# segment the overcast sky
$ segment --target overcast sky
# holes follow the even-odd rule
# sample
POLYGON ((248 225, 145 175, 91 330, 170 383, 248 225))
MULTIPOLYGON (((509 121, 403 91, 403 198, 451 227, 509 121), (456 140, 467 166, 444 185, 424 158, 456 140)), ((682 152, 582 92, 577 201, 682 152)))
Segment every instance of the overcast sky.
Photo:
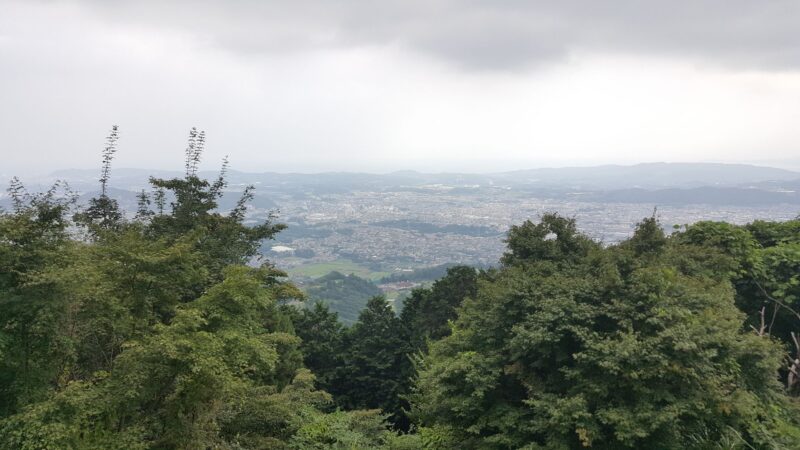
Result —
POLYGON ((308 0, 76 1, 0 0, 0 172, 97 167, 105 135, 113 123, 122 131, 116 167, 181 168, 186 135, 194 125, 208 134, 206 167, 214 167, 228 153, 235 169, 250 171, 286 171, 357 170, 490 171, 533 167, 662 161, 753 162, 800 169, 800 1, 737 0, 607 1, 388 1, 308 0))

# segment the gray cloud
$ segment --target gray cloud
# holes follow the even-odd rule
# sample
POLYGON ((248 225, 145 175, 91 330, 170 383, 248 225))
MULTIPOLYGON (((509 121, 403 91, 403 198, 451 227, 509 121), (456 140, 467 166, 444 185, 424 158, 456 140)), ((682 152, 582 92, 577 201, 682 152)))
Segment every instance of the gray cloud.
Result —
POLYGON ((351 0, 168 0, 0 0, 0 157, 4 163, 0 171, 95 166, 100 143, 111 122, 119 124, 123 131, 119 167, 180 168, 184 133, 192 125, 207 130, 210 168, 227 154, 251 170, 502 170, 527 166, 654 161, 740 161, 796 159, 800 111, 799 2, 685 0, 668 2, 623 1, 559 2, 415 0, 370 2, 351 0))
POLYGON ((576 52, 605 52, 672 56, 740 69, 795 70, 800 66, 800 2, 792 0, 734 0, 650 1, 625 0, 609 1, 491 1, 413 0, 370 2, 358 1, 297 0, 284 2, 247 0, 231 1, 154 1, 120 2, 104 0, 85 3, 109 21, 120 21, 187 32, 211 45, 218 45, 230 51, 250 54, 300 51, 359 46, 401 46, 466 70, 479 69, 497 70, 518 69, 560 60, 576 52))

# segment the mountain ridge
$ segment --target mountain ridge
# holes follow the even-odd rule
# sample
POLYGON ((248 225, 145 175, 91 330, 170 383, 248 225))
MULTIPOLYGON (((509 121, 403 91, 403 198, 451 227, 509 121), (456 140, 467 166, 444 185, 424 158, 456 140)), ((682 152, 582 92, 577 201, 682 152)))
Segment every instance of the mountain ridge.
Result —
MULTIPOLYGON (((486 185, 560 187, 580 189, 665 188, 691 188, 705 186, 744 186, 767 183, 800 180, 800 172, 766 166, 718 163, 671 163, 658 162, 630 165, 611 165, 538 168, 484 174, 449 172, 429 173, 410 170, 402 170, 388 173, 346 172, 339 171, 314 173, 248 172, 232 169, 228 170, 228 177, 232 185, 251 184, 271 186, 287 185, 346 188, 416 186, 441 184, 462 186, 467 185, 486 185)), ((181 176, 183 172, 130 168, 112 169, 112 183, 116 180, 130 183, 135 180, 137 185, 146 184, 147 176, 168 177, 181 176)), ((50 173, 49 178, 75 178, 82 182, 93 182, 98 176, 98 170, 78 169, 68 169, 50 173)), ((214 177, 218 171, 201 171, 201 176, 214 177)))

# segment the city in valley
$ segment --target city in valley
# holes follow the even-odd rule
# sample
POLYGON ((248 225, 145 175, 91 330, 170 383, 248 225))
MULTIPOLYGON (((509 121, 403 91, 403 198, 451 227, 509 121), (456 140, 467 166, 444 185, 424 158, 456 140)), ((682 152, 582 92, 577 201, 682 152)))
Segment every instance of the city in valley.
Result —
MULTIPOLYGON (((291 269, 308 265, 345 259, 372 267, 385 272, 450 263, 477 265, 491 265, 496 263, 504 250, 504 236, 509 227, 527 220, 536 221, 543 213, 552 212, 575 219, 580 230, 603 242, 614 243, 629 237, 640 220, 655 213, 664 227, 670 229, 701 220, 727 221, 735 223, 745 223, 759 219, 785 220, 797 216, 800 206, 795 204, 779 204, 758 206, 690 204, 686 205, 663 205, 643 203, 617 203, 584 201, 579 194, 559 199, 535 197, 523 192, 493 188, 458 189, 446 186, 433 186, 412 191, 376 192, 354 192, 338 194, 327 194, 300 199, 285 198, 276 200, 279 206, 279 219, 290 227, 277 236, 277 242, 268 243, 268 257, 282 267, 291 269)), ((253 210, 253 218, 263 218, 270 210, 253 210)))
MULTIPOLYGON (((244 187, 252 184, 256 196, 246 212, 249 224, 268 218, 289 225, 272 240, 263 243, 261 255, 289 274, 301 286, 334 271, 375 281, 390 297, 435 278, 443 271, 432 271, 429 276, 402 276, 416 270, 460 264, 484 267, 496 265, 505 248, 504 238, 510 226, 529 220, 536 222, 543 213, 552 212, 574 219, 580 231, 608 245, 628 238, 641 219, 655 215, 666 232, 700 221, 707 220, 742 224, 758 220, 786 220, 796 217, 800 211, 800 172, 757 166, 725 164, 658 164, 541 169, 491 174, 428 174, 408 171, 383 174, 320 173, 316 174, 247 173, 230 170, 226 194, 220 202, 220 209, 232 208, 244 187)), ((148 170, 118 169, 112 173, 111 192, 130 215, 136 210, 136 193, 147 186, 148 170)), ((95 171, 67 170, 30 180, 31 186, 43 185, 62 178, 87 199, 97 188, 95 171)), ((174 175, 168 172, 155 172, 156 177, 174 175)), ((203 175, 213 179, 217 174, 211 170, 203 175)))

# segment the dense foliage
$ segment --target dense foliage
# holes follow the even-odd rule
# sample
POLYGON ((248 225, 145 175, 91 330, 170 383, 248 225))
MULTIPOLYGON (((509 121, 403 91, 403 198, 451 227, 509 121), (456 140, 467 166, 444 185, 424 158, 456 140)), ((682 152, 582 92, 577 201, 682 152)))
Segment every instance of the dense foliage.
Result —
POLYGON ((729 258, 730 266, 727 271, 736 291, 736 304, 747 316, 748 324, 760 334, 777 338, 793 355, 795 371, 789 371, 790 364, 782 374, 793 381, 788 386, 795 393, 800 393, 800 385, 798 381, 800 369, 800 219, 780 223, 759 221, 743 226, 717 222, 699 222, 688 227, 675 237, 681 241, 720 252, 729 258))
POLYGON ((573 221, 549 214, 538 224, 526 223, 511 230, 504 268, 481 279, 477 294, 465 302, 449 336, 432 344, 429 355, 422 361, 414 399, 416 417, 425 427, 426 440, 441 448, 583 448, 711 448, 721 442, 730 442, 733 448, 795 448, 800 439, 796 411, 776 378, 784 354, 778 343, 744 328, 745 315, 736 308, 729 275, 738 264, 720 252, 684 244, 684 235, 668 240, 652 218, 641 223, 634 237, 618 246, 602 248, 577 232, 573 221))
POLYGON ((424 349, 428 340, 438 340, 450 334, 450 322, 456 318, 456 310, 466 298, 475 296, 477 292, 478 273, 475 269, 465 266, 455 266, 448 269, 445 276, 433 283, 432 287, 425 289, 415 289, 405 301, 401 317, 408 331, 410 341, 415 349, 424 349))
POLYGON ((12 210, 0 215, 0 448, 17 449, 636 449, 799 449, 800 336, 800 220, 779 223, 759 221, 743 226, 714 222, 699 222, 666 236, 655 217, 643 219, 630 240, 606 247, 579 233, 575 221, 552 214, 510 228, 500 268, 483 271, 456 265, 429 287, 414 289, 399 317, 373 284, 337 273, 322 279, 309 307, 294 306, 304 296, 279 270, 259 258, 258 250, 284 226, 272 222, 244 225, 252 190, 246 187, 228 211, 220 211, 226 175, 209 182, 196 175, 205 139, 203 132, 190 132, 184 177, 151 180, 152 191, 142 191, 135 217, 124 213, 107 193, 119 133, 114 127, 103 151, 100 194, 82 208, 66 186, 58 184, 45 193, 29 194, 16 178, 9 188, 12 210), (362 296, 343 324, 335 306, 351 291, 362 296))
POLYGON ((129 220, 105 194, 110 159, 104 159, 101 195, 71 218, 75 197, 55 189, 30 196, 16 180, 10 192, 15 210, 0 216, 0 343, 0 448, 27 449, 185 449, 348 448, 402 448, 404 440, 383 427, 381 411, 338 412, 328 416, 332 406, 330 394, 316 388, 313 375, 303 365, 301 342, 281 301, 302 296, 296 288, 282 280, 283 274, 266 263, 253 264, 260 241, 271 237, 283 227, 268 221, 255 226, 244 226, 244 211, 252 193, 248 187, 230 212, 224 214, 216 208, 225 184, 224 173, 213 183, 196 177, 203 141, 202 133, 191 131, 185 177, 171 180, 152 179, 153 194, 142 193, 136 219, 129 220))

